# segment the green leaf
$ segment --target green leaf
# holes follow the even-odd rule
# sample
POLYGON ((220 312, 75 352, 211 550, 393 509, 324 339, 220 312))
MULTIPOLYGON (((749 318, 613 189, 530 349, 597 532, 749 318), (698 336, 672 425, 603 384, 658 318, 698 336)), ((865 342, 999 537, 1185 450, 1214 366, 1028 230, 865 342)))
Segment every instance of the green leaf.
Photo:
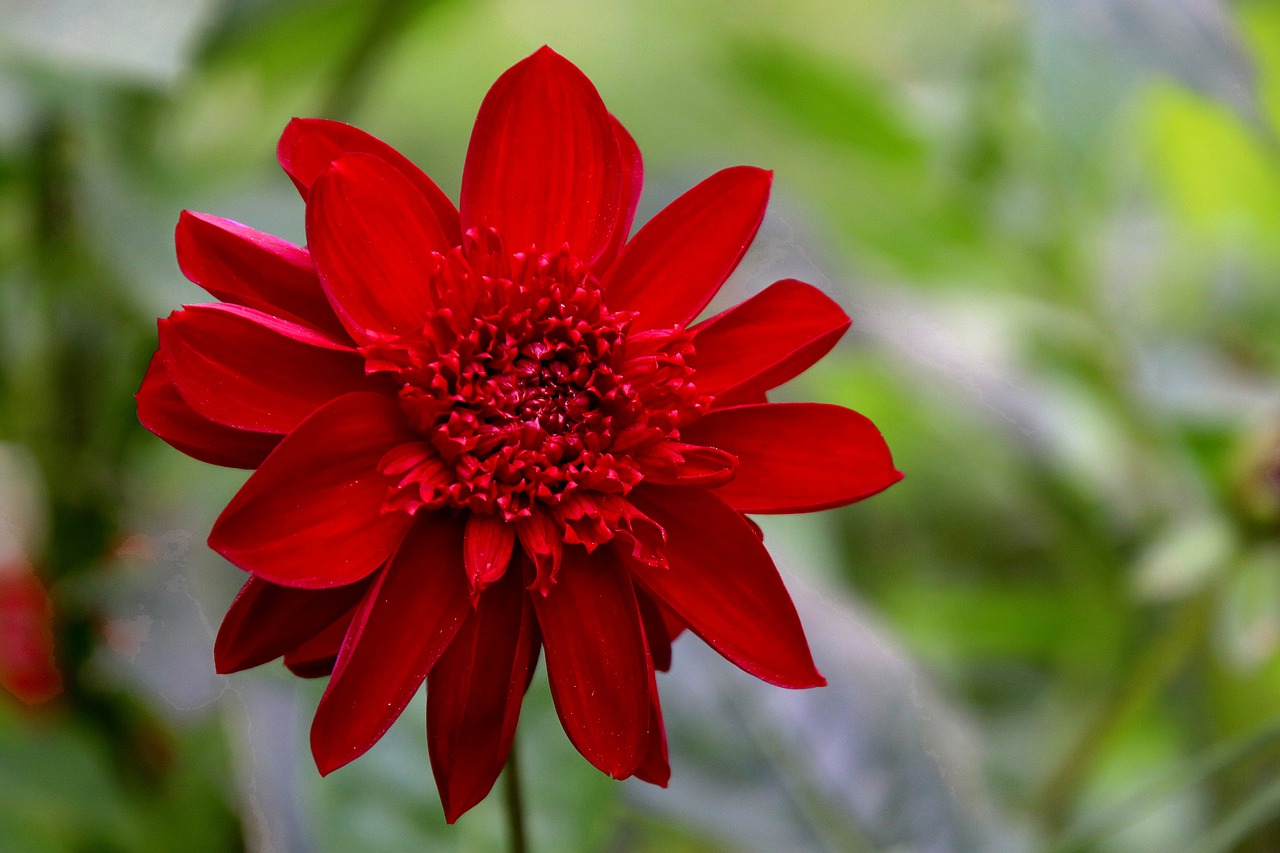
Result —
POLYGON ((920 161, 924 147, 886 94, 884 84, 853 68, 836 66, 801 48, 778 44, 742 44, 732 51, 732 67, 743 83, 782 119, 803 133, 880 160, 910 163, 920 161))

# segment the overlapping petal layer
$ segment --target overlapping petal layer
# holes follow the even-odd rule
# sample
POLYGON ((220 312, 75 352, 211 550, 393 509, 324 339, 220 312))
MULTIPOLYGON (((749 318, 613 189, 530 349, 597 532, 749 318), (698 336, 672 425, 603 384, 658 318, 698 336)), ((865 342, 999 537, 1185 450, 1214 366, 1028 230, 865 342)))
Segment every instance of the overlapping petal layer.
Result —
POLYGON ((382 512, 389 485, 377 466, 388 450, 412 437, 393 398, 362 391, 340 397, 323 406, 291 432, 253 474, 220 515, 209 537, 210 546, 236 565, 275 584, 306 588, 323 588, 353 583, 369 575, 391 555, 413 523, 411 516, 382 512))
POLYGON ((215 465, 238 468, 256 469, 280 441, 281 435, 235 429, 210 420, 197 413, 180 394, 169 376, 163 353, 157 352, 153 357, 136 398, 139 419, 143 426, 175 448, 196 459, 215 465))
POLYGON ((333 161, 347 153, 362 153, 372 155, 384 161, 402 173, 427 202, 450 245, 457 245, 461 238, 458 211, 445 193, 420 169, 407 158, 386 143, 355 127, 331 120, 311 118, 295 118, 286 127, 277 146, 277 159, 306 201, 312 187, 333 161))
POLYGON ((755 236, 764 217, 772 178, 771 172, 741 165, 714 174, 674 201, 641 228, 603 278, 601 287, 609 304, 638 312, 633 331, 682 326, 695 318, 737 266, 755 236))
POLYGON ((514 572, 486 591, 428 677, 427 712, 428 743, 432 766, 446 815, 450 823, 486 796, 502 769, 512 745, 522 701, 537 662, 539 646, 537 627, 530 597, 525 594, 520 574, 514 572))
POLYGON ((257 577, 250 577, 233 602, 223 620, 215 642, 214 653, 217 672, 225 674, 248 669, 276 659, 306 644, 356 606, 369 586, 365 582, 323 590, 306 590, 272 584, 257 577))
POLYGON ((468 616, 470 606, 461 565, 461 528, 456 519, 438 516, 415 526, 386 567, 380 572, 358 606, 338 657, 327 689, 316 712, 311 731, 313 753, 321 774, 326 774, 363 754, 384 734, 416 692, 468 616))
POLYGON ((553 700, 565 730, 577 749, 598 769, 618 779, 632 775, 646 754, 651 714, 649 688, 652 666, 647 652, 631 580, 608 549, 589 556, 582 548, 568 548, 559 577, 547 595, 532 595, 542 636, 553 700))
POLYGON ((545 47, 505 72, 490 90, 479 110, 464 167, 460 207, 463 228, 495 228, 517 252, 533 248, 552 253, 567 245, 575 256, 590 265, 607 250, 623 216, 624 185, 629 199, 635 166, 630 150, 625 168, 615 125, 592 83, 574 65, 545 47))
POLYGON ((707 491, 674 487, 646 486, 636 492, 635 503, 666 531, 665 555, 670 567, 662 570, 633 561, 629 568, 640 585, 678 614, 690 629, 730 661, 752 675, 779 686, 795 688, 820 686, 826 683, 815 667, 796 611, 769 554, 742 516, 707 491))
POLYGON ((307 207, 307 236, 324 289, 343 324, 357 341, 365 344, 382 333, 399 334, 416 332, 422 327, 433 305, 430 283, 439 263, 432 253, 445 253, 452 247, 427 200, 409 184, 401 172, 380 158, 364 153, 348 153, 331 163, 312 188, 307 207))
POLYGON ((197 413, 211 420, 239 430, 281 434, 288 433, 315 410, 335 397, 368 388, 363 360, 356 351, 312 330, 251 309, 230 305, 194 305, 161 321, 159 336, 169 375, 179 392, 197 413))
POLYGON ((310 325, 331 333, 342 334, 342 329, 321 288, 309 252, 284 240, 255 230, 234 221, 184 210, 175 234, 178 263, 185 276, 223 302, 253 308, 284 319, 310 325))

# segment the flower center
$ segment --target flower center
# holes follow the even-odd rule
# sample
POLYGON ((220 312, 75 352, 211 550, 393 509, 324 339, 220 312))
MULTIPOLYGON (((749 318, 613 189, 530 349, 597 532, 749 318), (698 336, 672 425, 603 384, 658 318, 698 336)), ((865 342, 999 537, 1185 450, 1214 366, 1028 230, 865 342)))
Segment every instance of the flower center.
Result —
POLYGON ((696 394, 684 358, 691 349, 687 332, 672 330, 629 335, 630 313, 608 311, 590 270, 566 252, 535 255, 506 252, 494 232, 471 232, 461 247, 437 260, 432 287, 436 305, 420 332, 375 342, 363 348, 368 372, 390 374, 399 386, 399 398, 409 423, 422 440, 401 445, 383 459, 381 470, 397 479, 388 506, 413 513, 422 508, 457 507, 514 519, 530 515, 536 503, 558 507, 585 493, 623 496, 643 479, 636 457, 654 443, 677 434, 678 426, 706 408, 707 401, 696 394))

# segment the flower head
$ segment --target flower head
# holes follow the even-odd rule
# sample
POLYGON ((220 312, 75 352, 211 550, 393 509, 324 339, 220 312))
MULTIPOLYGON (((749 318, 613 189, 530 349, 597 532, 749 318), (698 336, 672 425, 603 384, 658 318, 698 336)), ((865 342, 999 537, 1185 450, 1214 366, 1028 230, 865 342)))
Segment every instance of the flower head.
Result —
POLYGON ((850 324, 836 304, 809 285, 787 279, 712 319, 692 323, 741 259, 764 217, 771 173, 743 166, 718 172, 677 199, 628 240, 643 178, 639 149, 579 69, 545 47, 504 73, 483 101, 467 155, 458 209, 426 175, 390 147, 354 128, 325 120, 295 120, 284 130, 278 158, 306 200, 307 249, 210 215, 183 213, 176 235, 183 274, 222 301, 186 307, 160 322, 160 346, 137 398, 142 424, 188 455, 216 464, 257 469, 215 523, 209 545, 251 575, 225 618, 215 647, 218 670, 229 673, 281 657, 299 676, 330 676, 312 727, 313 756, 324 774, 354 759, 378 740, 426 680, 430 756, 449 821, 488 793, 509 751, 523 696, 542 650, 558 714, 573 745, 602 772, 664 784, 670 774, 654 672, 669 667, 672 640, 687 627, 746 672, 787 688, 820 685, 797 614, 748 514, 799 512, 843 505, 881 491, 900 477, 875 426, 853 411, 825 404, 767 404, 765 394, 824 355, 850 324))

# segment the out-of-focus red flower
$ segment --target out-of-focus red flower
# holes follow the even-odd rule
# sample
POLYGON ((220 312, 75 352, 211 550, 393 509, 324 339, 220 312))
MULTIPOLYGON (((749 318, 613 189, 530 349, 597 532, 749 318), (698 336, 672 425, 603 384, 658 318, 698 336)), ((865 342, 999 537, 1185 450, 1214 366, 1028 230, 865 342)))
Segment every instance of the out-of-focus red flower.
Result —
POLYGON ((459 208, 403 155, 353 127, 313 118, 290 122, 278 146, 279 161, 305 198, 308 250, 225 219, 184 212, 176 233, 182 272, 222 302, 189 306, 159 323, 160 346, 137 397, 141 423, 173 446, 208 463, 257 469, 215 523, 209 545, 251 575, 223 622, 215 650, 219 672, 235 672, 279 657, 300 676, 331 676, 312 726, 312 751, 322 774, 350 762, 377 742, 426 679, 429 755, 450 822, 485 796, 501 770, 540 649, 562 725, 578 751, 606 774, 666 784, 669 772, 654 670, 668 668, 671 639, 687 627, 742 670, 792 689, 822 685, 791 600, 747 513, 792 513, 845 505, 879 492, 901 478, 878 431, 864 416, 834 405, 766 402, 765 392, 800 373, 829 350, 850 324, 840 307, 810 285, 787 279, 713 318, 692 324, 750 245, 764 215, 772 174, 749 166, 722 170, 686 192, 628 239, 642 181, 640 151, 579 69, 545 47, 503 74, 481 105, 465 164, 459 208))
POLYGON ((23 562, 0 567, 0 686, 26 704, 39 704, 60 693, 62 684, 61 677, 55 665, 52 623, 52 605, 46 590, 29 565, 23 562))

